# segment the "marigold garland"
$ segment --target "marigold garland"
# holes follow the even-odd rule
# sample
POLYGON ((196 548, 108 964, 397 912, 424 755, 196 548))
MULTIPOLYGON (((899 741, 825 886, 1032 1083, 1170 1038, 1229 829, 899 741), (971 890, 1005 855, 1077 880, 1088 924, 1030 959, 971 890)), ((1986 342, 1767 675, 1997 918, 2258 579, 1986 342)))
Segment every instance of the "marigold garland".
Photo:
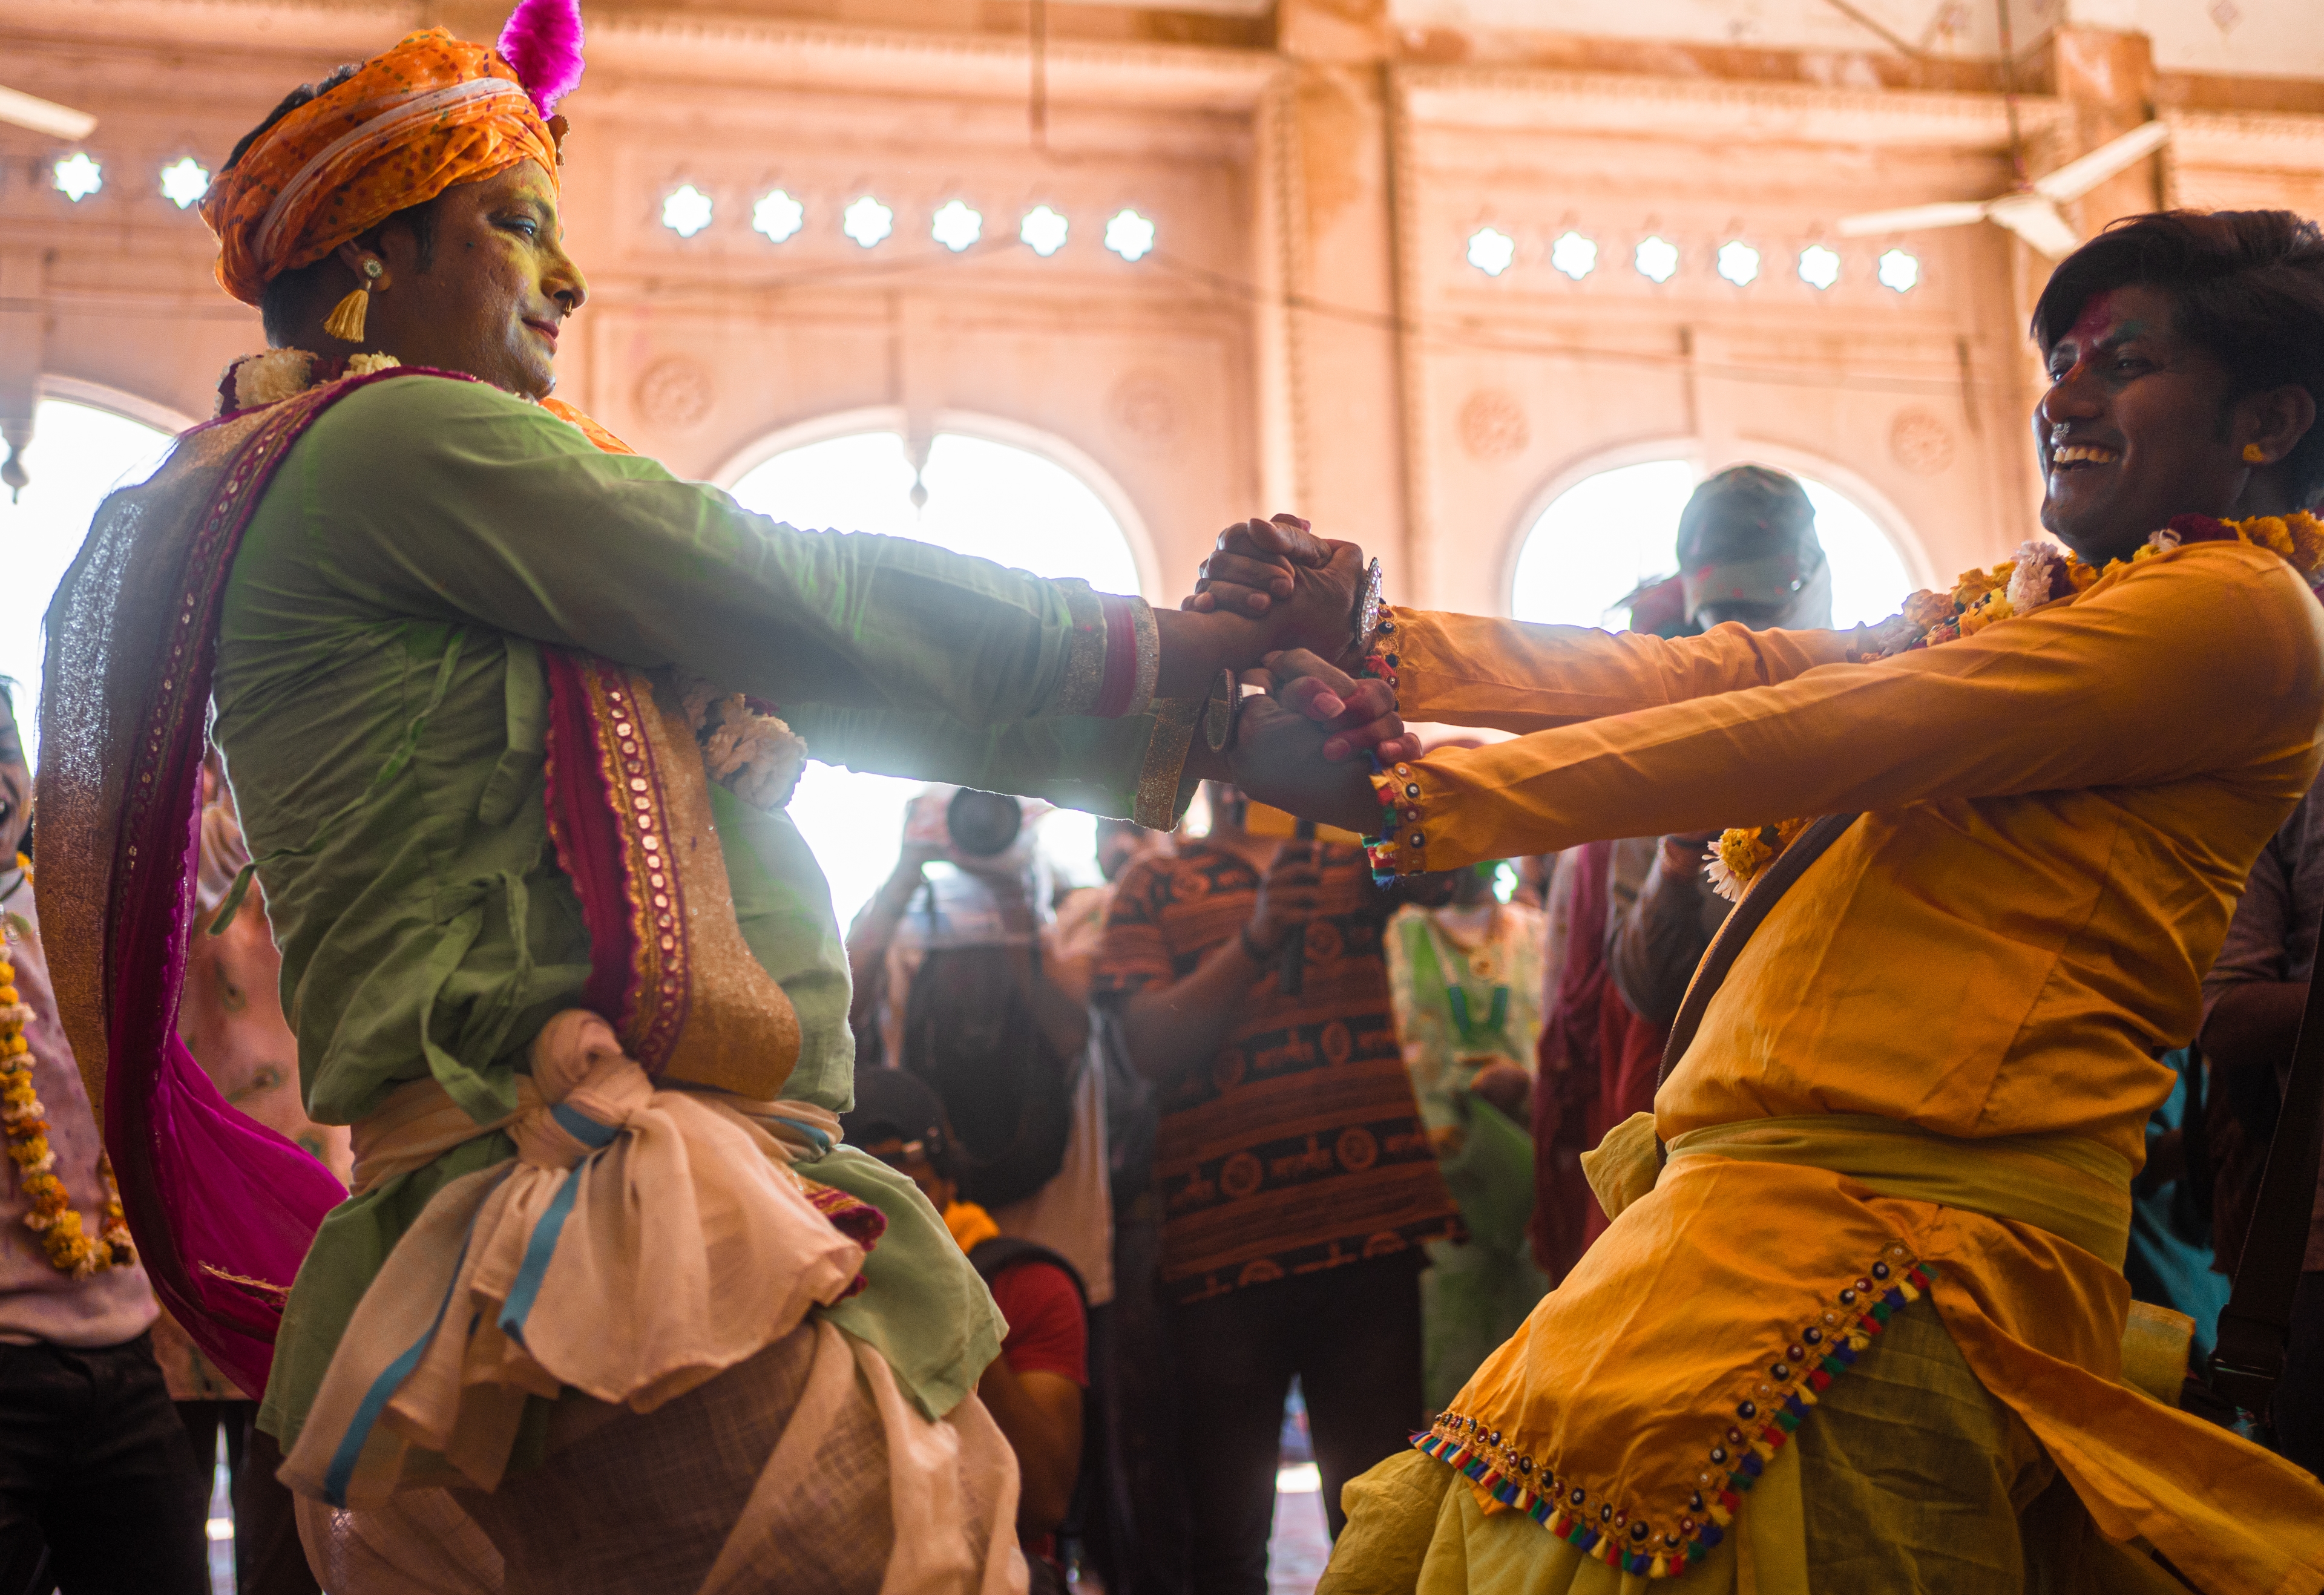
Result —
MULTIPOLYGON (((22 1222, 40 1236, 49 1262, 60 1272, 82 1280, 105 1268, 133 1267, 137 1258, 108 1158, 99 1156, 105 1194, 97 1236, 88 1235, 63 1185, 53 1171, 56 1157, 47 1138, 49 1124, 34 1087, 32 1054, 23 1029, 33 1015, 15 987, 14 965, 5 948, 14 934, 13 927, 0 940, 0 1127, 5 1127, 8 1157, 19 1167, 19 1182, 29 1206, 22 1222)), ((20 853, 16 862, 30 876, 30 861, 20 853)))
MULTIPOLYGON (((2181 515, 2151 536, 2131 557, 2095 567, 2055 544, 2033 539, 2023 545, 2015 558, 1989 568, 1964 572, 1948 595, 1922 590, 1906 598, 1898 615, 1861 631, 1868 645, 1850 650, 1849 662, 1867 663, 1974 635, 1992 624, 2073 602, 2105 576, 2191 542, 2234 540, 2271 549, 2290 563, 2314 589, 2324 582, 2324 521, 2302 510, 2284 517, 2265 516, 2228 522, 2200 515, 2181 515)), ((1767 825, 1727 829, 1704 853, 1704 873, 1718 894, 1733 902, 1810 823, 1803 818, 1767 825)))

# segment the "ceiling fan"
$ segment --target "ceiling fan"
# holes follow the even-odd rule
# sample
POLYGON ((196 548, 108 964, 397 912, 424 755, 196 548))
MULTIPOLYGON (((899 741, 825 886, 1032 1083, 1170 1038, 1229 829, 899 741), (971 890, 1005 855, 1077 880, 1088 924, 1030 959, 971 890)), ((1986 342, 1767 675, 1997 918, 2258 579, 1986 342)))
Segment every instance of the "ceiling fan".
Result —
POLYGON ((85 138, 97 125, 96 116, 14 89, 0 86, 0 121, 74 142, 85 138))
POLYGON ((2169 125, 2153 120, 2014 191, 1987 201, 1941 202, 1851 216, 1836 222, 1835 231, 1844 237, 1963 225, 1988 220, 2008 230, 2052 260, 2063 257, 2080 244, 2082 238, 2059 208, 2160 147, 2172 136, 2169 125))

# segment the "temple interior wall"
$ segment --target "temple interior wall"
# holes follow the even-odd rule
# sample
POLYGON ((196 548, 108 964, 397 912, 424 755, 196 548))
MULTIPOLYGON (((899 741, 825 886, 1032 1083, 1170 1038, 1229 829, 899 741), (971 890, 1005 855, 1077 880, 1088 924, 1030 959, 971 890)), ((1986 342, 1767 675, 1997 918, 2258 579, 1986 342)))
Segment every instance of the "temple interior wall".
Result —
MULTIPOLYGON (((955 424, 1028 439, 1102 480, 1134 512, 1150 596, 1173 598, 1220 525, 1288 506, 1382 554, 1397 598, 1499 611, 1517 541, 1554 489, 1598 466, 1665 456, 1808 468, 1863 502, 1928 580, 2004 554, 2036 529, 2028 413, 2038 376, 2023 329, 2047 263, 1992 225, 1843 240, 1833 225, 1850 212, 2006 192, 2015 148, 2036 175, 2158 114, 2173 142, 2068 210, 2083 231, 2161 202, 2324 209, 2324 12, 2292 0, 2237 0, 2244 19, 2214 40, 2148 18, 2136 0, 2015 0, 2018 55, 2004 71, 1981 5, 1956 33, 1928 32, 1932 4, 1866 5, 1914 54, 1807 0, 1655 0, 1560 7, 1555 32, 1520 0, 1211 0, 1180 9, 1055 4, 1036 60, 1023 5, 853 0, 706 5, 605 3, 590 8, 589 77, 572 98, 564 208, 594 296, 560 357, 560 392, 680 474, 730 481, 778 436, 806 437, 842 415, 924 437, 955 424), (749 226, 756 198, 779 187, 807 207, 800 233, 778 244, 749 226), (840 210, 864 193, 892 208, 894 235, 868 249, 840 234, 840 210), (954 198, 983 213, 984 238, 956 254, 929 237, 929 217, 954 198), (1106 218, 1129 207, 1155 224, 1154 252, 1129 262, 1100 245, 1106 218), (682 183, 711 197, 712 224, 689 238, 659 225, 664 197, 682 183), (1045 259, 1016 240, 1017 217, 1039 204, 1069 218, 1067 244, 1045 259), (1737 240, 1760 251, 1761 274, 1739 286, 1716 273, 1717 250, 1737 240), (1567 232, 1597 244, 1597 267, 1577 281, 1549 260, 1567 232), (1489 226, 1514 245, 1498 276, 1468 263, 1469 239, 1489 226), (1647 236, 1676 246, 1677 270, 1657 283, 1631 264, 1647 236), (1908 292, 1875 280, 1877 256, 1902 246, 1919 263, 1908 292), (1812 244, 1839 253, 1838 280, 1819 290, 1794 268, 1812 244)), ((256 315, 216 289, 206 228, 160 194, 159 169, 188 153, 212 169, 287 88, 431 20, 485 37, 503 7, 282 0, 15 0, 0 16, 0 82, 96 114, 100 125, 81 145, 0 126, 0 423, 23 427, 38 393, 117 392, 159 413, 208 416, 220 370, 261 342, 256 315), (74 204, 48 180, 54 161, 78 147, 104 162, 105 188, 74 204)))

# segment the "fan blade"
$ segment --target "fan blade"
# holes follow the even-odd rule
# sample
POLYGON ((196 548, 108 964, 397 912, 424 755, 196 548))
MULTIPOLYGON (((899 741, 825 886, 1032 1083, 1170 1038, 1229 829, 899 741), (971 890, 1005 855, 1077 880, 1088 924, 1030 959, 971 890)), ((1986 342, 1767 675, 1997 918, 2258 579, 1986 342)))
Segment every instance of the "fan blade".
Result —
POLYGON ((2034 181, 2033 191, 2054 202, 2070 202, 2163 145, 2172 136, 2169 125, 2159 121, 2151 121, 2034 181))
POLYGON ((96 116, 10 88, 0 87, 0 120, 63 139, 77 141, 85 138, 97 125, 96 116))
POLYGON ((1991 220, 2005 227, 2052 260, 2061 258, 2079 247, 2082 239, 2049 198, 2034 192, 2010 194, 1990 203, 1987 209, 1991 220))
POLYGON ((1879 212, 1867 213, 1842 218, 1835 224, 1834 231, 1840 236, 1856 236, 1963 225, 1984 219, 1987 207, 1985 202, 1939 202, 1879 212))

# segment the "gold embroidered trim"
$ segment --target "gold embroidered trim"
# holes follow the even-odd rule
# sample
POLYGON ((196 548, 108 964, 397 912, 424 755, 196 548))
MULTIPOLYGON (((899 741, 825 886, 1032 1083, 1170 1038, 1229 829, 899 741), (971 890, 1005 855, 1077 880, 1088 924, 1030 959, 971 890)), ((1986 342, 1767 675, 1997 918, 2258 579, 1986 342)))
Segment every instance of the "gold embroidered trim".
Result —
POLYGON ((1085 582, 1069 581, 1057 583, 1066 601, 1071 622, 1067 656, 1062 683, 1048 713, 1063 715, 1086 715, 1094 712, 1103 688, 1107 654, 1107 628, 1101 601, 1085 582))
POLYGON ((1133 595, 1128 598, 1136 634, 1136 673, 1131 702, 1124 713, 1130 717, 1148 713, 1158 678, 1159 654, 1158 628, 1150 605, 1141 598, 1133 595))
POLYGON ((1154 727, 1140 773, 1130 817, 1137 824, 1154 830, 1175 830, 1193 793, 1183 778, 1195 724, 1204 700, 1196 698, 1163 698, 1150 701, 1154 727))
POLYGON ((641 680, 593 663, 585 668, 600 763, 622 840, 633 943, 632 983, 620 1028, 624 1050, 653 1075, 666 1065, 683 1025, 690 983, 687 939, 680 930, 687 907, 678 871, 668 853, 667 807, 648 725, 641 716, 656 712, 641 680))

